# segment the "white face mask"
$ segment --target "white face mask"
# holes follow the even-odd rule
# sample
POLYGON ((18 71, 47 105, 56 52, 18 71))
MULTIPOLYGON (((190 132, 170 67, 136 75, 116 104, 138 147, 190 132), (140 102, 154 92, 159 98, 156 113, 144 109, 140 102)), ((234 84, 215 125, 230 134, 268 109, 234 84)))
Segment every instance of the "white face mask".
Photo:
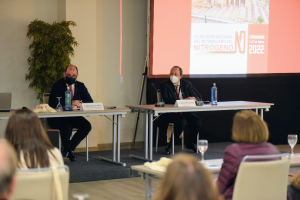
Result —
POLYGON ((170 79, 173 84, 176 84, 179 80, 179 78, 177 76, 173 75, 169 77, 171 78, 170 79))

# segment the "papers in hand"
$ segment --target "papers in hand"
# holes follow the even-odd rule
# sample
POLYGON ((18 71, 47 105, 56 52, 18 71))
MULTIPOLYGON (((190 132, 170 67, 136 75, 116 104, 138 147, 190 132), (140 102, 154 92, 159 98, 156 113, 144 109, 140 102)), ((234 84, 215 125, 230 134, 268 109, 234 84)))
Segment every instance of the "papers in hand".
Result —
POLYGON ((54 113, 58 111, 55 110, 47 104, 39 104, 41 105, 37 105, 35 110, 33 111, 36 113, 54 113))
POLYGON ((84 111, 99 110, 104 110, 104 108, 103 103, 82 103, 82 108, 84 111))
POLYGON ((166 172, 167 167, 172 161, 172 159, 164 157, 161 157, 159 161, 155 162, 146 162, 144 165, 148 168, 152 170, 163 172, 166 172))

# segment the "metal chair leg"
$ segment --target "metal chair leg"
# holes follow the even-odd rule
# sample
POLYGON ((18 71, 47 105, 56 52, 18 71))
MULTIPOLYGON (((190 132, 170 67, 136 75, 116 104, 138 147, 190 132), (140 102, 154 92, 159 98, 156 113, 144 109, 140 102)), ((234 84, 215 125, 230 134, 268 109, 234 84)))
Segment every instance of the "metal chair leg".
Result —
POLYGON ((172 126, 172 155, 174 155, 174 126, 172 126))
POLYGON ((156 141, 156 153, 158 149, 158 142, 159 132, 159 128, 157 127, 156 141))
POLYGON ((89 161, 88 150, 88 134, 86 137, 86 153, 87 161, 89 161))
POLYGON ((198 131, 197 138, 197 153, 199 153, 199 148, 198 150, 199 143, 198 145, 199 139, 199 133, 198 131))
POLYGON ((182 150, 184 150, 184 130, 182 133, 182 150))

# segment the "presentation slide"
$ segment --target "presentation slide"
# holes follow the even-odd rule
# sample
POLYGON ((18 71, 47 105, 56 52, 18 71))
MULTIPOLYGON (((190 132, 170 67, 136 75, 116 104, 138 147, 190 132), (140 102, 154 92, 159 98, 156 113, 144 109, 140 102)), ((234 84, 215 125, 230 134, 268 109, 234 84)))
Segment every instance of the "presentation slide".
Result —
MULTIPOLYGON (((168 75, 171 67, 177 65, 183 68, 184 74, 194 76, 218 77, 218 76, 259 74, 278 73, 299 73, 299 69, 297 69, 293 66, 285 66, 284 71, 276 69, 268 65, 270 36, 269 35, 269 27, 273 22, 269 20, 272 13, 272 2, 277 3, 273 0, 166 0, 162 1, 156 0, 152 0, 151 9, 152 20, 150 46, 150 77, 158 77, 162 75, 168 75)), ((283 7, 280 11, 284 12, 283 7)), ((274 44, 277 42, 273 39, 274 44)))
POLYGON ((247 0, 242 1, 212 0, 192 0, 191 22, 190 63, 190 74, 236 74, 259 73, 267 73, 268 33, 269 5, 269 1, 247 0))

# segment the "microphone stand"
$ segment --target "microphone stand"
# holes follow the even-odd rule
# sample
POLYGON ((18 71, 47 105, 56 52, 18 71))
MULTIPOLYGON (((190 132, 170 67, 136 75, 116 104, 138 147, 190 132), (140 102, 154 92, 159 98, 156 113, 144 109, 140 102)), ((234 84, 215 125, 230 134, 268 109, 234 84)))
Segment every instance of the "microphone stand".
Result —
POLYGON ((190 81, 188 81, 194 90, 195 91, 197 92, 200 98, 200 101, 196 101, 196 105, 199 106, 203 106, 204 103, 203 102, 202 95, 201 97, 200 91, 199 93, 193 85, 192 85, 190 81))

